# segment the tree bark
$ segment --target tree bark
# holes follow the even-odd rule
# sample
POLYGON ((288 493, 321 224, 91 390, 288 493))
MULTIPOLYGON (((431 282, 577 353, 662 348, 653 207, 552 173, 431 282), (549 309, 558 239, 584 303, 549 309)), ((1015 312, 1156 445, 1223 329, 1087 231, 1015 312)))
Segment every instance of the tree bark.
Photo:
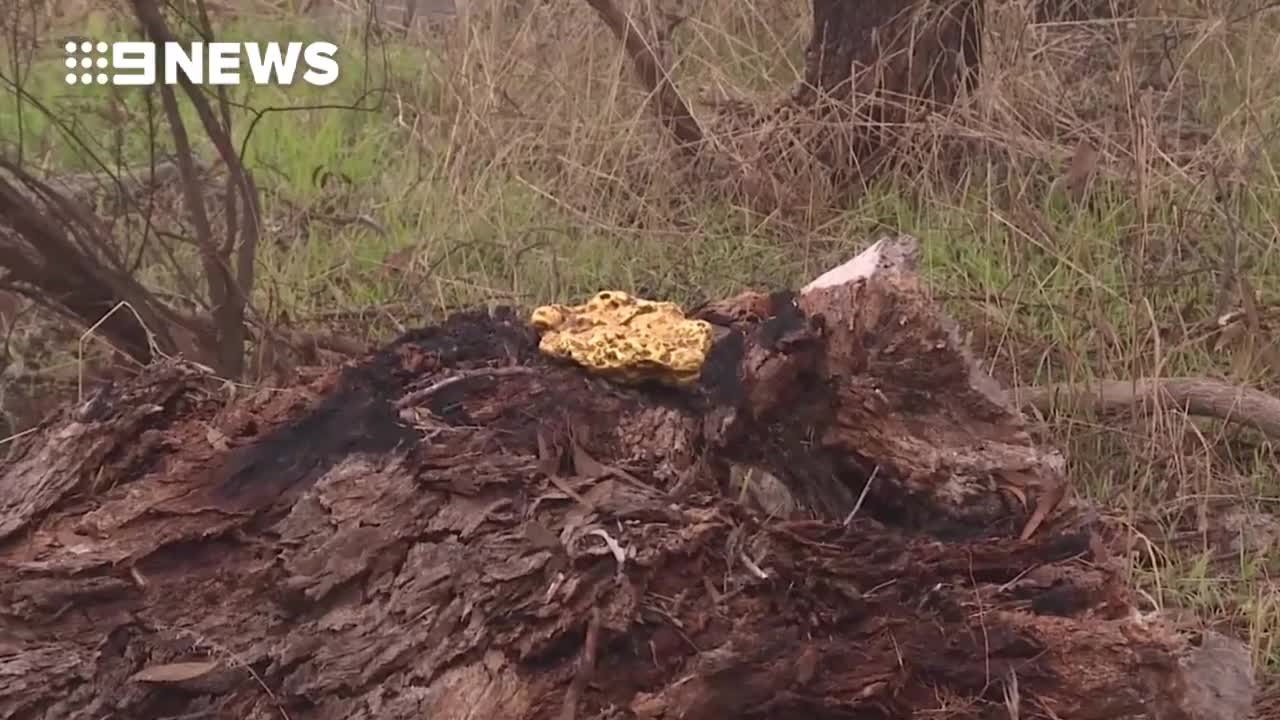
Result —
POLYGON ((813 30, 806 50, 804 80, 796 94, 799 101, 812 104, 821 94, 835 100, 853 104, 857 98, 888 94, 927 100, 944 107, 955 99, 962 88, 976 88, 981 51, 983 0, 812 0, 813 30))
POLYGON ((814 153, 832 172, 835 186, 863 185, 875 179, 897 152, 897 140, 904 127, 952 105, 964 91, 975 91, 979 78, 984 0, 813 0, 813 30, 805 55, 804 79, 792 94, 794 102, 834 129, 817 137, 814 153))
POLYGON ((1134 614, 1120 570, 1094 532, 1087 509, 1061 501, 1061 457, 1033 443, 1000 388, 977 368, 918 284, 910 238, 888 239, 797 293, 747 294, 699 309, 720 333, 696 391, 620 387, 543 357, 529 325, 508 311, 461 313, 438 326, 408 334, 367 359, 289 390, 263 390, 243 398, 195 366, 169 361, 129 384, 107 386, 22 439, 0 480, 0 718, 523 718, 1008 717, 1129 718, 1245 718, 1253 695, 1247 652, 1234 640, 1187 632, 1159 617, 1134 614), (729 499, 731 467, 744 463, 770 469, 802 509, 772 518, 729 499))

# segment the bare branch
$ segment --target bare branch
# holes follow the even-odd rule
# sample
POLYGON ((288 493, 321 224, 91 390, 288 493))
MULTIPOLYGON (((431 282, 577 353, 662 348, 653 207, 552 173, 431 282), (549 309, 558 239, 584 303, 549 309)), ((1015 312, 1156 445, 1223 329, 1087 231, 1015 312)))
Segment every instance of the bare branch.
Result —
MULTIPOLYGON (((162 87, 162 99, 179 147, 179 163, 183 166, 184 190, 192 209, 206 274, 218 333, 217 350, 219 371, 229 377, 238 378, 244 371, 244 345, 246 338, 244 316, 253 282, 253 265, 260 230, 256 188, 242 164, 230 136, 230 109, 224 94, 219 105, 223 116, 221 123, 203 93, 183 76, 180 83, 229 174, 226 204, 228 222, 227 235, 219 252, 213 241, 202 199, 197 200, 193 193, 198 189, 189 170, 191 154, 176 108, 176 100, 169 86, 162 87), (230 256, 236 247, 237 234, 240 240, 234 275, 230 266, 230 256), (242 218, 237 214, 236 192, 246 208, 242 218)), ((150 0, 130 0, 136 15, 149 36, 158 42, 172 42, 175 38, 165 22, 158 5, 150 0)), ((197 2, 204 33, 212 34, 207 14, 202 2, 197 2)))
POLYGON ((172 333, 174 316, 123 268, 99 222, 87 210, 13 164, 0 159, 0 219, 0 240, 7 235, 9 241, 0 245, 0 263, 10 272, 9 280, 29 296, 89 326, 96 323, 122 300, 134 307, 143 321, 141 326, 131 314, 116 314, 101 325, 100 330, 115 346, 143 365, 151 361, 149 332, 162 352, 172 353, 178 349, 172 333))
POLYGON ((661 120, 672 132, 681 150, 688 155, 697 155, 704 138, 704 133, 671 81, 669 73, 656 56, 652 48, 632 21, 610 0, 587 0, 588 4, 594 9, 622 43, 644 88, 649 92, 656 112, 661 120))

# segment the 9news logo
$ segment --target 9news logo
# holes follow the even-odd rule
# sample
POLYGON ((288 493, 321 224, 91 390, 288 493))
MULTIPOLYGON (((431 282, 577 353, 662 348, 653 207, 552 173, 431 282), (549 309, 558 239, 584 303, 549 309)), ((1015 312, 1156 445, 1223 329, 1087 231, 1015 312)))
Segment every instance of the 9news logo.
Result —
POLYGON ((309 85, 328 86, 338 79, 340 70, 335 58, 337 46, 327 42, 308 43, 168 42, 161 44, 150 42, 95 42, 87 41, 68 41, 65 45, 66 83, 70 85, 153 85, 159 82, 170 85, 179 83, 181 78, 194 85, 237 85, 242 83, 243 70, 247 69, 252 83, 258 85, 291 85, 301 65, 305 67, 300 79, 309 85))

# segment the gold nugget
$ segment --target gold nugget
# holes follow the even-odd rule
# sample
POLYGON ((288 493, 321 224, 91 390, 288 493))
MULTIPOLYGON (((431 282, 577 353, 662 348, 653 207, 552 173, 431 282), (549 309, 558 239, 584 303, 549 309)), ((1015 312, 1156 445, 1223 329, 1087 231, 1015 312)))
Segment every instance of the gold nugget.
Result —
POLYGON ((551 305, 536 308, 530 322, 541 335, 540 350, 549 355, 573 361, 591 372, 620 383, 631 384, 652 381, 675 387, 687 386, 697 381, 713 340, 712 328, 708 322, 687 318, 675 303, 644 300, 619 291, 601 291, 584 304, 575 306, 551 305))

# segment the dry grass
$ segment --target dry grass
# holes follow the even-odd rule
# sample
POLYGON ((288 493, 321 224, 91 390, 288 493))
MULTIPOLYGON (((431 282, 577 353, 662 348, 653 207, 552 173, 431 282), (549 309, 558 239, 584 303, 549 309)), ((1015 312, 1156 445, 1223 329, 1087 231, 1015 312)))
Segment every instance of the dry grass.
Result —
MULTIPOLYGON (((672 146, 653 121, 614 41, 584 2, 531 3, 515 14, 475 2, 467 20, 397 36, 362 56, 363 19, 338 12, 308 25, 307 36, 340 36, 345 80, 324 93, 293 88, 265 90, 246 100, 257 107, 351 101, 367 83, 388 89, 375 112, 305 109, 267 116, 256 128, 250 161, 264 190, 270 242, 261 254, 256 302, 278 321, 299 327, 342 325, 378 338, 460 305, 569 300, 608 286, 691 302, 757 285, 794 285, 855 252, 882 228, 910 232, 924 240, 926 271, 939 297, 968 324, 994 372, 1011 385, 1169 374, 1203 374, 1276 390, 1280 385, 1275 309, 1280 305, 1280 181, 1276 168, 1278 11, 1181 0, 1143 0, 1135 19, 1034 23, 1027 0, 989 9, 983 88, 948 115, 909 129, 914 157, 909 170, 870 189, 854 207, 832 208, 819 188, 807 193, 804 212, 764 216, 733 204, 676 166, 672 146), (1246 307, 1240 285, 1223 279, 1245 278, 1258 308, 1220 327, 1223 314, 1246 307), (350 181, 315 184, 317 167, 350 181)), ((1277 449, 1246 433, 1188 419, 1172 407, 1137 418, 1048 417, 1054 441, 1068 447, 1076 489, 1099 502, 1132 539, 1132 578, 1155 605, 1192 612, 1207 625, 1227 626, 1250 639, 1260 668, 1280 669, 1280 535, 1277 449)), ((705 119, 727 99, 763 104, 781 100, 796 80, 809 21, 802 1, 714 0, 692 4, 668 49, 677 84, 705 119)), ((51 169, 81 170, 86 163, 46 121, 26 118, 28 155, 51 169)), ((54 108, 76 107, 85 136, 109 137, 93 114, 113 100, 73 95, 53 81, 31 81, 54 108)), ((251 34, 242 19, 223 17, 228 32, 272 39, 301 26, 288 9, 262 5, 251 34)), ((161 290, 172 288, 172 272, 157 261, 148 277, 161 290)), ((110 14, 85 10, 75 21, 111 28, 110 14)), ((136 154, 144 138, 132 136, 106 156, 136 154)), ((0 104, 0 133, 13 130, 14 103, 0 104)))

